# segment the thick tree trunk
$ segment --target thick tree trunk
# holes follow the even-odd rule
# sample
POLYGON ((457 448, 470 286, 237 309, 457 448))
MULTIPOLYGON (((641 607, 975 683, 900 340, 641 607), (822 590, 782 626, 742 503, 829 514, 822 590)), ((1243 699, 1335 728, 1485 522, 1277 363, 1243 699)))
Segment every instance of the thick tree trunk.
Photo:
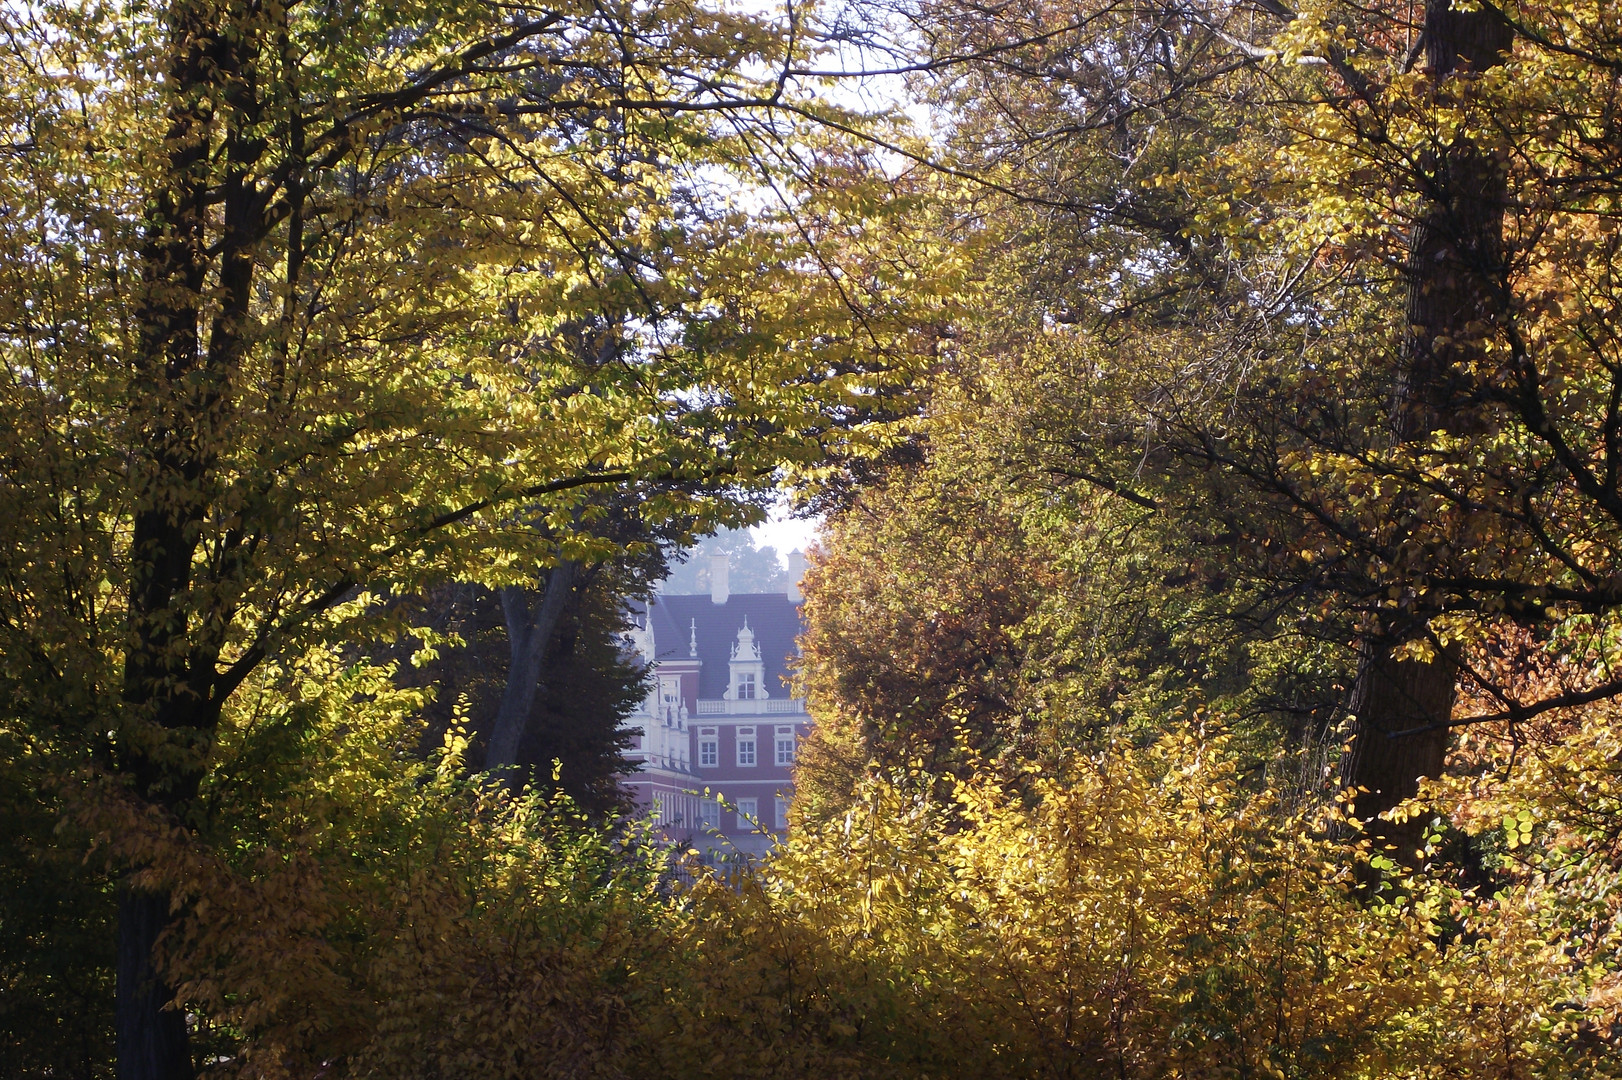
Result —
MULTIPOLYGON (((225 186, 225 234, 220 251, 218 309, 207 344, 200 335, 211 260, 207 239, 213 171, 210 150, 218 89, 243 67, 235 38, 219 33, 220 13, 204 3, 178 2, 167 8, 168 159, 166 181, 156 187, 141 253, 143 296, 137 311, 141 332, 130 379, 130 409, 139 451, 130 477, 138 507, 131 528, 128 623, 122 686, 123 710, 112 758, 118 772, 131 779, 137 796, 180 817, 199 789, 219 717, 214 680, 229 611, 194 611, 193 571, 202 525, 208 514, 214 435, 223 419, 253 277, 247 194, 240 181, 243 143, 227 135, 231 170, 225 186)), ((169 895, 125 888, 119 900, 115 1024, 118 1080, 189 1080, 193 1073, 185 1018, 171 1007, 174 995, 156 970, 152 949, 170 920, 169 895)))
MULTIPOLYGON (((1462 363, 1479 354, 1479 344, 1501 310, 1502 226, 1507 200, 1507 182, 1502 164, 1463 138, 1437 156, 1430 178, 1430 205, 1411 238, 1408 262, 1408 333, 1392 406, 1392 436, 1399 444, 1423 440, 1439 430, 1464 431, 1473 425, 1470 403, 1461 396, 1462 363)), ((1399 858, 1411 859, 1421 833, 1418 823, 1391 824, 1372 819, 1417 793, 1418 778, 1440 774, 1449 740, 1446 727, 1455 698, 1456 657, 1443 651, 1431 663, 1393 657, 1393 651, 1425 628, 1422 620, 1403 615, 1371 634, 1361 658, 1351 709, 1356 719, 1352 746, 1342 765, 1342 784, 1358 790, 1351 809, 1376 838, 1396 847, 1399 858)), ((1513 41, 1511 29, 1492 11, 1454 12, 1448 0, 1428 0, 1422 39, 1427 73, 1434 81, 1466 77, 1502 63, 1513 41)))
POLYGON ((169 896, 125 887, 119 899, 116 983, 116 1044, 118 1080, 192 1080, 193 1073, 184 1015, 170 1006, 175 994, 159 975, 154 962, 154 947, 169 918, 169 896))
POLYGON ((1411 859, 1421 837, 1422 825, 1416 821, 1397 823, 1376 821, 1377 816, 1417 794, 1419 778, 1440 775, 1449 741, 1447 728, 1433 726, 1449 718, 1455 696, 1456 658, 1443 652, 1427 663, 1412 659, 1393 659, 1389 645, 1371 642, 1365 646, 1352 701, 1352 713, 1358 718, 1354 739, 1341 767, 1344 786, 1363 789, 1353 797, 1352 814, 1369 825, 1372 835, 1395 848, 1402 859, 1411 859))
POLYGON ((543 676, 545 655, 570 598, 579 567, 575 562, 562 561, 550 571, 538 608, 532 611, 527 591, 516 587, 502 590, 501 600, 509 631, 511 659, 505 687, 486 752, 486 769, 506 771, 510 777, 525 734, 539 684, 543 676))

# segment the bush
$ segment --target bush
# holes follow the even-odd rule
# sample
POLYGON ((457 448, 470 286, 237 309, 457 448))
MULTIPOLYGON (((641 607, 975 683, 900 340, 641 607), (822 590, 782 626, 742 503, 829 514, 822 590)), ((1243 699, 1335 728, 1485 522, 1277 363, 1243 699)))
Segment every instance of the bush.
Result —
MULTIPOLYGON (((676 888, 668 849, 639 826, 595 827, 562 796, 511 798, 463 770, 457 736, 430 762, 415 756, 420 699, 373 668, 308 666, 280 676, 289 690, 258 714, 234 717, 205 820, 188 829, 125 809, 114 790, 86 788, 106 843, 173 896, 184 916, 164 944, 166 966, 221 1076, 487 1079, 670 1076, 815 1078, 1178 1077, 1374 1078, 1571 1076, 1601 1073, 1615 1028, 1615 874, 1595 863, 1554 860, 1497 897, 1477 898, 1438 871, 1368 887, 1369 844, 1333 812, 1312 817, 1244 784, 1224 740, 1174 734, 1145 750, 1121 745, 998 781, 981 769, 956 782, 917 769, 867 773, 845 812, 804 825, 755 873, 676 888)), ((1548 759, 1563 785, 1580 769, 1616 772, 1607 742, 1548 759)), ((1504 790, 1493 797, 1534 804, 1527 790, 1504 790)))

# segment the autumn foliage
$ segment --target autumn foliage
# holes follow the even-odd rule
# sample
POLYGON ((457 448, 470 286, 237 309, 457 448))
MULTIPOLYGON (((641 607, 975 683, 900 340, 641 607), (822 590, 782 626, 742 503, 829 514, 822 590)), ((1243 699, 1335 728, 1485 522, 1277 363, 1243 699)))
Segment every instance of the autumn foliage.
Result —
POLYGON ((163 945, 164 963, 216 1056, 210 1074, 250 1077, 625 1077, 638 1075, 948 1077, 1547 1077, 1604 1075, 1618 1010, 1615 838, 1600 835, 1617 795, 1614 736, 1586 730, 1510 781, 1459 783, 1433 792, 1457 825, 1493 843, 1501 884, 1491 894, 1461 886, 1440 862, 1366 896, 1355 871, 1372 853, 1335 810, 1290 811, 1275 792, 1245 784, 1223 739, 1192 730, 1141 749, 1117 744, 1029 773, 1018 787, 978 777, 943 788, 916 768, 864 776, 843 814, 797 831, 763 868, 740 879, 673 876, 668 853, 642 832, 589 825, 564 799, 515 799, 462 779, 455 737, 432 762, 410 754, 414 695, 389 691, 385 672, 310 667, 297 703, 242 725, 231 756, 241 782, 204 843, 110 798, 89 802, 119 856, 140 855, 187 912, 163 945), (258 739, 308 740, 342 752, 272 769, 254 750, 258 739), (1580 807, 1556 793, 1588 790, 1580 807))
MULTIPOLYGON (((836 8, 711 4, 37 0, 0 8, 0 828, 0 1072, 34 1080, 643 1077, 1590 1078, 1622 1073, 1622 40, 1617 5, 1597 0, 997 4, 910 0, 836 8), (495 684, 476 658, 501 635, 492 611, 458 635, 409 617, 424 597, 527 589, 754 519, 783 491, 828 514, 798 672, 820 726, 799 765, 793 828, 764 863, 713 875, 666 835, 553 792, 469 765, 495 684), (850 53, 883 63, 886 91, 933 110, 931 132, 843 95, 850 53)), ((555 666, 539 711, 563 724, 579 701, 555 666)), ((609 596, 590 654, 613 651, 609 596)))

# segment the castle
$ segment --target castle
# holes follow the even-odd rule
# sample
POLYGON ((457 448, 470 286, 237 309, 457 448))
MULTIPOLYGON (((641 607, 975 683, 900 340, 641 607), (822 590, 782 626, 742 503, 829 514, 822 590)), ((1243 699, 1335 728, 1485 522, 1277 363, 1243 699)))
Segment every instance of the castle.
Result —
POLYGON ((631 645, 649 667, 654 680, 647 698, 626 721, 634 736, 629 755, 639 768, 626 780, 640 812, 650 813, 670 838, 692 845, 710 859, 733 852, 762 855, 786 827, 798 744, 811 729, 803 698, 792 697, 788 680, 802 626, 798 582, 805 565, 801 553, 790 554, 790 584, 784 593, 730 594, 726 555, 711 560, 711 592, 706 595, 660 595, 633 613, 631 645))

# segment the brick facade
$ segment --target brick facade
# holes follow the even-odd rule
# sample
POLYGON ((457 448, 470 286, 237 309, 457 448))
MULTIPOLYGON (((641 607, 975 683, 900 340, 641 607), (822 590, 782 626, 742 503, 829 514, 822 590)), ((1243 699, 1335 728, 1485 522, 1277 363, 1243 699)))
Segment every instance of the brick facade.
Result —
POLYGON ((635 734, 630 755, 639 765, 627 782, 641 811, 652 811, 671 839, 691 844, 711 859, 735 852, 752 856, 764 853, 786 826, 785 814, 792 792, 794 757, 811 724, 802 700, 791 696, 789 678, 801 625, 797 590, 768 594, 729 594, 724 566, 716 576, 722 584, 709 595, 659 596, 635 613, 631 644, 651 667, 655 680, 648 696, 627 721, 635 734))

